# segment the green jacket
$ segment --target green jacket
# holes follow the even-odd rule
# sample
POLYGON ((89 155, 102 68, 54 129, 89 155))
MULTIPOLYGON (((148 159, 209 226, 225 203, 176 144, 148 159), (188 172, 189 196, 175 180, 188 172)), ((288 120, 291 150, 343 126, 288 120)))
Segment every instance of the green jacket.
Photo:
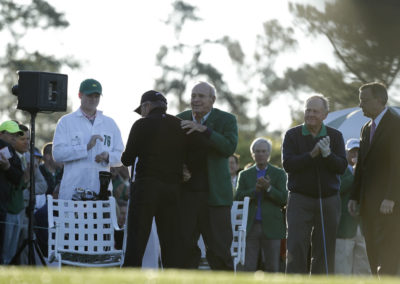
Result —
POLYGON ((10 200, 9 198, 7 209, 8 213, 14 214, 18 214, 23 210, 25 209, 23 193, 24 189, 28 187, 29 185, 24 182, 22 178, 18 186, 14 186, 14 190, 11 190, 10 195, 10 200))
MULTIPOLYGON (((282 239, 286 238, 286 226, 285 217, 282 208, 286 205, 288 193, 286 187, 287 176, 283 170, 270 164, 269 164, 266 172, 266 176, 269 176, 270 180, 271 189, 268 193, 265 189, 261 203, 262 226, 264 234, 269 239, 282 239)), ((249 211, 248 216, 247 231, 249 232, 254 222, 257 208, 258 205, 255 193, 255 189, 257 177, 257 170, 255 164, 253 166, 240 172, 238 180, 237 190, 235 198, 237 200, 243 200, 246 195, 250 197, 249 211)))
MULTIPOLYGON (((209 195, 208 202, 210 206, 231 206, 233 199, 232 187, 228 163, 229 156, 230 156, 235 152, 238 140, 238 130, 235 116, 229 113, 213 108, 205 123, 206 126, 212 131, 208 141, 207 169, 208 173, 209 195)), ((192 111, 188 110, 176 115, 183 120, 192 120, 192 111)))
POLYGON ((348 167, 345 172, 341 177, 340 195, 341 199, 341 215, 337 233, 337 238, 352 238, 356 235, 357 231, 358 221, 356 218, 352 217, 348 211, 348 207, 347 205, 351 195, 352 185, 353 185, 354 177, 352 173, 348 167))

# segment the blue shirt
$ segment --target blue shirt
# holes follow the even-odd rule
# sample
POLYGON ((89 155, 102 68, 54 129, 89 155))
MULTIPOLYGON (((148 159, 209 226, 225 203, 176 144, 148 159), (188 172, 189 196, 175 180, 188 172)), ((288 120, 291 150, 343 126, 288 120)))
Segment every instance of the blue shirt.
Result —
MULTIPOLYGON (((373 120, 375 122, 376 126, 376 128, 377 128, 380 122, 387 110, 387 107, 385 107, 383 111, 373 120)), ((372 122, 371 123, 372 125, 372 122)))
MULTIPOLYGON (((256 213, 255 218, 257 221, 261 221, 262 217, 261 212, 261 205, 262 197, 263 193, 261 192, 257 192, 256 190, 257 205, 257 209, 256 213)), ((257 179, 261 177, 265 177, 267 168, 261 170, 257 167, 256 166, 257 172, 257 179)))

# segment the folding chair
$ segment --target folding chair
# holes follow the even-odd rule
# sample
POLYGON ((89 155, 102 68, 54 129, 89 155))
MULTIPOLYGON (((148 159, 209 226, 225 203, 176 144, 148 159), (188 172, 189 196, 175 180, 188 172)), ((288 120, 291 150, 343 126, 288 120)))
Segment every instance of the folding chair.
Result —
POLYGON ((246 196, 243 201, 234 201, 231 210, 231 219, 233 235, 233 239, 231 249, 231 253, 233 258, 234 270, 236 273, 237 266, 240 262, 243 266, 245 262, 246 235, 246 231, 248 215, 248 210, 250 198, 246 196))
POLYGON ((120 266, 123 258, 123 250, 115 250, 114 230, 121 230, 117 223, 115 199, 112 197, 105 201, 78 201, 53 199, 51 195, 48 195, 48 217, 49 229, 48 248, 49 262, 53 262, 56 258, 61 269, 62 264, 85 267, 99 267, 120 266))

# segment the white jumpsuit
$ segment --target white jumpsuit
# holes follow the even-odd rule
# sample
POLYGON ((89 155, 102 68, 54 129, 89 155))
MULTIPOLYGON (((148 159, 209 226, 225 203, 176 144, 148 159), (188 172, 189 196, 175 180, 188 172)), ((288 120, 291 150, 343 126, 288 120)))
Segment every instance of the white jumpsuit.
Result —
MULTIPOLYGON (((97 111, 95 120, 93 124, 85 117, 80 109, 62 117, 58 121, 53 141, 53 154, 55 161, 60 162, 64 164, 64 172, 60 187, 59 199, 71 199, 75 191, 75 188, 81 188, 99 193, 100 188, 99 177, 99 171, 110 171, 110 167, 117 167, 122 165, 120 160, 124 147, 120 131, 117 125, 112 118, 103 115, 101 111, 97 111), (95 162, 95 156, 105 151, 109 153, 109 164, 95 162), (100 135, 104 141, 97 140, 95 146, 87 152, 87 145, 93 135, 100 135)), ((110 181, 109 190, 113 188, 110 181)))

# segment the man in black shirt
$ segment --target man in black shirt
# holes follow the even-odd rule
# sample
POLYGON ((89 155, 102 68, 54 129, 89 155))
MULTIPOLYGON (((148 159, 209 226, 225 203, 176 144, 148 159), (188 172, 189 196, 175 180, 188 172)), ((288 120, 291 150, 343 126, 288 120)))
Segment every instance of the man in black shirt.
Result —
POLYGON ((125 166, 136 166, 135 180, 131 187, 128 217, 128 231, 126 252, 124 266, 140 268, 151 229, 153 217, 155 217, 161 249, 163 268, 178 267, 179 257, 179 229, 178 206, 186 149, 186 136, 180 125, 181 120, 166 113, 167 101, 161 93, 151 90, 142 95, 140 106, 135 111, 144 117, 135 122, 132 127, 125 150, 120 159, 125 166))
POLYGON ((289 129, 285 135, 282 146, 282 164, 288 175, 287 187, 289 194, 286 214, 287 220, 287 244, 286 273, 309 273, 310 269, 308 265, 308 253, 311 244, 311 274, 334 274, 336 234, 340 216, 340 198, 339 194, 340 184, 340 177, 346 169, 347 165, 343 137, 338 130, 325 126, 323 122, 329 111, 329 102, 324 96, 311 96, 306 101, 304 113, 304 124, 289 129))

